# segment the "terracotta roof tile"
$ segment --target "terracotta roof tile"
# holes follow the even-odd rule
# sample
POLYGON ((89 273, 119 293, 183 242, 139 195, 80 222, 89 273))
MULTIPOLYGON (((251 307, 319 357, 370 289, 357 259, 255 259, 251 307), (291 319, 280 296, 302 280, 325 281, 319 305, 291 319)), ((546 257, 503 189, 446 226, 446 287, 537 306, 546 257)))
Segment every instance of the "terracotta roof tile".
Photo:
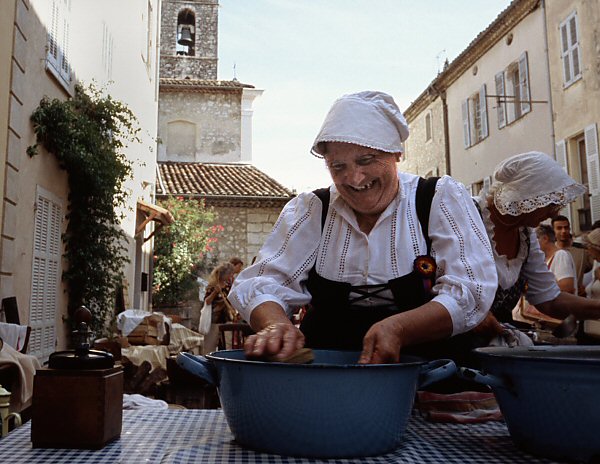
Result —
POLYGON ((226 199, 281 200, 286 202, 294 196, 292 192, 255 167, 249 164, 228 164, 189 162, 159 162, 156 195, 161 196, 167 195, 184 196, 199 196, 207 199, 214 198, 226 199))

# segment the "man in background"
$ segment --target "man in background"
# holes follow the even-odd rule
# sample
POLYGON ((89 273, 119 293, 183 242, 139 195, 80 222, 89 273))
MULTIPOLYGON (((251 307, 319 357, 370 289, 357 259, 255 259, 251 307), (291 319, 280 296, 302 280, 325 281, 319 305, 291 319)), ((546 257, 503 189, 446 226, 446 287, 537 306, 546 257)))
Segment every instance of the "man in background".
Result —
POLYGON ((536 229, 536 233, 541 250, 544 252, 546 263, 555 276, 556 280, 561 291, 576 294, 576 272, 574 262, 569 252, 563 249, 559 249, 556 244, 557 241, 552 227, 546 224, 540 224, 536 229))
POLYGON ((232 282, 242 270, 244 264, 242 260, 238 257, 234 257, 230 258, 229 263, 233 265, 234 269, 233 275, 232 278, 232 282))
POLYGON ((575 267, 577 278, 576 282, 577 294, 584 297, 586 296, 585 286, 583 282, 584 275, 593 269, 593 258, 587 252, 583 244, 573 241, 571 232, 569 219, 565 216, 559 215, 552 219, 552 226, 556 239, 556 248, 568 251, 572 256, 575 267))

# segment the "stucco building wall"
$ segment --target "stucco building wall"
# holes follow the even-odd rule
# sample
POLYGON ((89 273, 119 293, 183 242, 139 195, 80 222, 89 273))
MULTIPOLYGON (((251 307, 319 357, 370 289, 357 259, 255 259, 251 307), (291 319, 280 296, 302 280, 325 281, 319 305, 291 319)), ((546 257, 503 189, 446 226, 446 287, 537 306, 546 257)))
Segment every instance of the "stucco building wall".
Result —
POLYGON ((478 182, 492 174, 495 166, 502 160, 512 155, 533 150, 542 151, 553 156, 554 146, 550 106, 549 79, 543 31, 544 27, 544 17, 541 9, 537 8, 523 19, 508 33, 484 54, 447 89, 451 167, 453 177, 467 185, 478 182), (531 111, 499 130, 495 98, 487 98, 488 137, 468 148, 464 146, 462 107, 463 101, 476 92, 485 84, 488 95, 496 95, 496 90, 494 77, 497 73, 506 69, 510 64, 518 61, 523 52, 527 52, 528 62, 530 98, 544 103, 533 103, 531 111), (512 41, 507 40, 510 33, 512 41))
POLYGON ((594 197, 580 197, 571 206, 570 213, 574 231, 579 233, 580 211, 585 208, 591 209, 591 216, 586 219, 591 223, 600 218, 600 194, 597 190, 598 185, 589 185, 590 178, 600 179, 598 162, 587 165, 587 155, 583 151, 590 146, 590 138, 595 138, 597 154, 600 121, 600 3, 596 0, 565 0, 560 2, 552 1, 545 2, 548 34, 549 64, 551 80, 553 115, 555 136, 559 158, 565 155, 568 173, 577 180, 586 184, 594 197), (564 80, 561 33, 560 27, 573 13, 576 17, 580 60, 581 76, 570 84, 564 80))
MULTIPOLYGON (((124 218, 121 225, 128 237, 127 250, 132 262, 124 268, 130 296, 135 291, 140 269, 149 268, 151 241, 142 246, 134 240, 137 219, 136 202, 138 198, 153 200, 156 161, 157 67, 158 20, 160 8, 158 1, 124 3, 118 0, 100 2, 59 2, 62 17, 69 28, 66 52, 71 72, 63 81, 47 68, 48 28, 51 23, 53 2, 49 0, 16 0, 10 22, 14 21, 15 28, 2 28, 2 33, 11 38, 0 42, 1 76, 8 71, 11 75, 8 108, 0 102, 0 126, 6 149, 6 161, 2 163, 4 188, 2 224, 2 254, 0 264, 0 297, 16 296, 22 324, 30 322, 32 308, 49 308, 53 311, 54 329, 41 340, 45 350, 64 349, 68 341, 67 291, 60 277, 67 264, 62 259, 63 245, 59 235, 65 232, 68 203, 67 172, 59 167, 55 157, 38 146, 38 154, 32 158, 26 154, 27 147, 36 143, 30 117, 44 96, 64 100, 73 95, 76 83, 89 84, 93 80, 114 98, 127 104, 139 121, 141 142, 129 144, 124 155, 132 162, 133 178, 124 185, 130 194, 128 206, 123 209, 124 218), (50 273, 57 278, 51 282, 34 278, 34 263, 38 262, 34 252, 35 216, 41 205, 36 201, 39 190, 61 208, 57 221, 58 245, 56 270, 50 273), (38 294, 45 301, 32 301, 33 286, 38 294), (56 302, 45 289, 56 289, 56 302)), ((32 342, 38 343, 37 333, 32 333, 32 342)), ((7 86, 4 78, 0 76, 0 86, 7 86)), ((7 8, 2 4, 2 22, 7 8)), ((144 304, 143 295, 137 303, 144 304)))
POLYGON ((424 177, 445 175, 447 171, 445 156, 445 137, 442 99, 438 97, 434 99, 419 113, 407 115, 410 134, 405 144, 405 152, 398 166, 401 171, 413 173, 424 177), (431 138, 427 141, 427 119, 429 115, 431 122, 431 138))

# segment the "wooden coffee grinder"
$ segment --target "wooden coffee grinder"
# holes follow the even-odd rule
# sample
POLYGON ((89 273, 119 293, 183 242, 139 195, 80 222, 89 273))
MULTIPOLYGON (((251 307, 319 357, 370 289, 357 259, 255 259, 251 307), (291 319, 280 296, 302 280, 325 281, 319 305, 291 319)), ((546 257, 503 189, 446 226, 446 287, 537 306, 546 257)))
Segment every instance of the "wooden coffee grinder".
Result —
POLYGON ((90 349, 88 325, 91 319, 90 311, 82 306, 75 313, 74 318, 78 325, 73 334, 76 350, 57 352, 50 354, 48 367, 36 371, 32 404, 31 435, 33 448, 63 448, 100 449, 110 442, 120 437, 122 426, 123 388, 123 372, 121 366, 115 367, 113 356, 109 353, 90 349))

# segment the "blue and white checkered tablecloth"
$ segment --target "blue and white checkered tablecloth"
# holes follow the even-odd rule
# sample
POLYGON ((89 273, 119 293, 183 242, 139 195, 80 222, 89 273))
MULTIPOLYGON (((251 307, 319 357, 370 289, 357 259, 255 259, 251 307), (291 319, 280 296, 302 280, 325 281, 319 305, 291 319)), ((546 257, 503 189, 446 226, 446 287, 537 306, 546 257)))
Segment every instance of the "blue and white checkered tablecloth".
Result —
POLYGON ((265 463, 275 464, 300 463, 424 463, 428 464, 451 463, 551 463, 552 461, 534 457, 519 450, 512 443, 504 423, 494 422, 467 425, 430 423, 417 416, 411 418, 404 436, 403 444, 395 452, 381 456, 354 460, 348 459, 325 460, 305 459, 259 453, 243 448, 235 443, 221 410, 138 410, 124 412, 122 437, 100 450, 32 449, 29 422, 0 440, 0 464, 61 464, 101 464, 117 463, 128 464, 149 463, 174 464, 227 463, 242 464, 265 463))

